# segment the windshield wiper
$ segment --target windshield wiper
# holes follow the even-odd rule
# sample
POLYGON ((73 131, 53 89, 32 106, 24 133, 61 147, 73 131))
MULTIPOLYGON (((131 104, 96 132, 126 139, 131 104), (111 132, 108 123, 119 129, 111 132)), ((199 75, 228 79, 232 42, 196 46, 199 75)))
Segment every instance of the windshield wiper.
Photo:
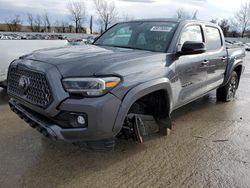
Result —
POLYGON ((144 49, 132 46, 126 46, 112 45, 106 45, 110 47, 124 48, 131 49, 142 50, 146 51, 148 50, 144 49))
POLYGON ((154 52, 156 51, 145 49, 144 49, 132 46, 127 46, 113 45, 109 45, 97 44, 93 44, 97 46, 111 47, 124 48, 138 50, 149 51, 154 52))

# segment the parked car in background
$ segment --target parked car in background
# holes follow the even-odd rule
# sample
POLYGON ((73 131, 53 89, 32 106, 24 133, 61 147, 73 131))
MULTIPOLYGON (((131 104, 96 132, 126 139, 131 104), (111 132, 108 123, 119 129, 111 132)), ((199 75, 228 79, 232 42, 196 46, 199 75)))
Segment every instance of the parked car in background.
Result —
POLYGON ((244 47, 246 51, 250 51, 250 43, 243 43, 243 47, 244 47))
POLYGON ((87 36, 87 40, 86 43, 88 44, 92 44, 98 36, 89 36, 88 38, 87 36))
POLYGON ((231 40, 226 39, 226 41, 225 39, 226 44, 233 45, 235 43, 231 40))
POLYGON ((48 48, 62 47, 67 45, 69 43, 65 40, 0 40, 0 66, 0 87, 6 87, 7 73, 9 65, 13 60, 18 58, 23 55, 30 53, 33 51, 41 49, 48 48))

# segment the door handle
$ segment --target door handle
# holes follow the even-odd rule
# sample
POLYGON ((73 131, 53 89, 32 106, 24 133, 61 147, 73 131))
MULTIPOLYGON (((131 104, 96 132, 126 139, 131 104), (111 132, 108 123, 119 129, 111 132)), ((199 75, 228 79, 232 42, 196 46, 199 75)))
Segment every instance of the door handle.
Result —
POLYGON ((223 61, 225 61, 227 59, 224 55, 221 59, 223 61))
POLYGON ((209 64, 209 60, 205 60, 200 64, 203 66, 207 66, 209 64))

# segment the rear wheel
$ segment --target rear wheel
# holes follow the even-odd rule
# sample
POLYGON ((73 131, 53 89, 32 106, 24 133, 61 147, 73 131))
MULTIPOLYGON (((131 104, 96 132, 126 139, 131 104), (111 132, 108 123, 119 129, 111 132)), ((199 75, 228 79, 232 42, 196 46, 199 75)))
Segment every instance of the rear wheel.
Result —
POLYGON ((238 87, 239 81, 239 79, 237 73, 234 71, 233 71, 230 79, 228 83, 224 86, 218 89, 217 90, 217 99, 218 101, 227 102, 232 101, 235 97, 236 92, 238 87))

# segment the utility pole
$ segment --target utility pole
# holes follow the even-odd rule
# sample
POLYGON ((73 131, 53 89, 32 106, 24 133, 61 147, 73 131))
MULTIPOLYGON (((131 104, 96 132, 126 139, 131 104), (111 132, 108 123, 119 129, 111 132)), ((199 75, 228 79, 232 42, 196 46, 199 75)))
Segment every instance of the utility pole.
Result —
POLYGON ((93 34, 93 27, 92 29, 93 25, 93 16, 91 16, 90 21, 90 34, 93 34))

